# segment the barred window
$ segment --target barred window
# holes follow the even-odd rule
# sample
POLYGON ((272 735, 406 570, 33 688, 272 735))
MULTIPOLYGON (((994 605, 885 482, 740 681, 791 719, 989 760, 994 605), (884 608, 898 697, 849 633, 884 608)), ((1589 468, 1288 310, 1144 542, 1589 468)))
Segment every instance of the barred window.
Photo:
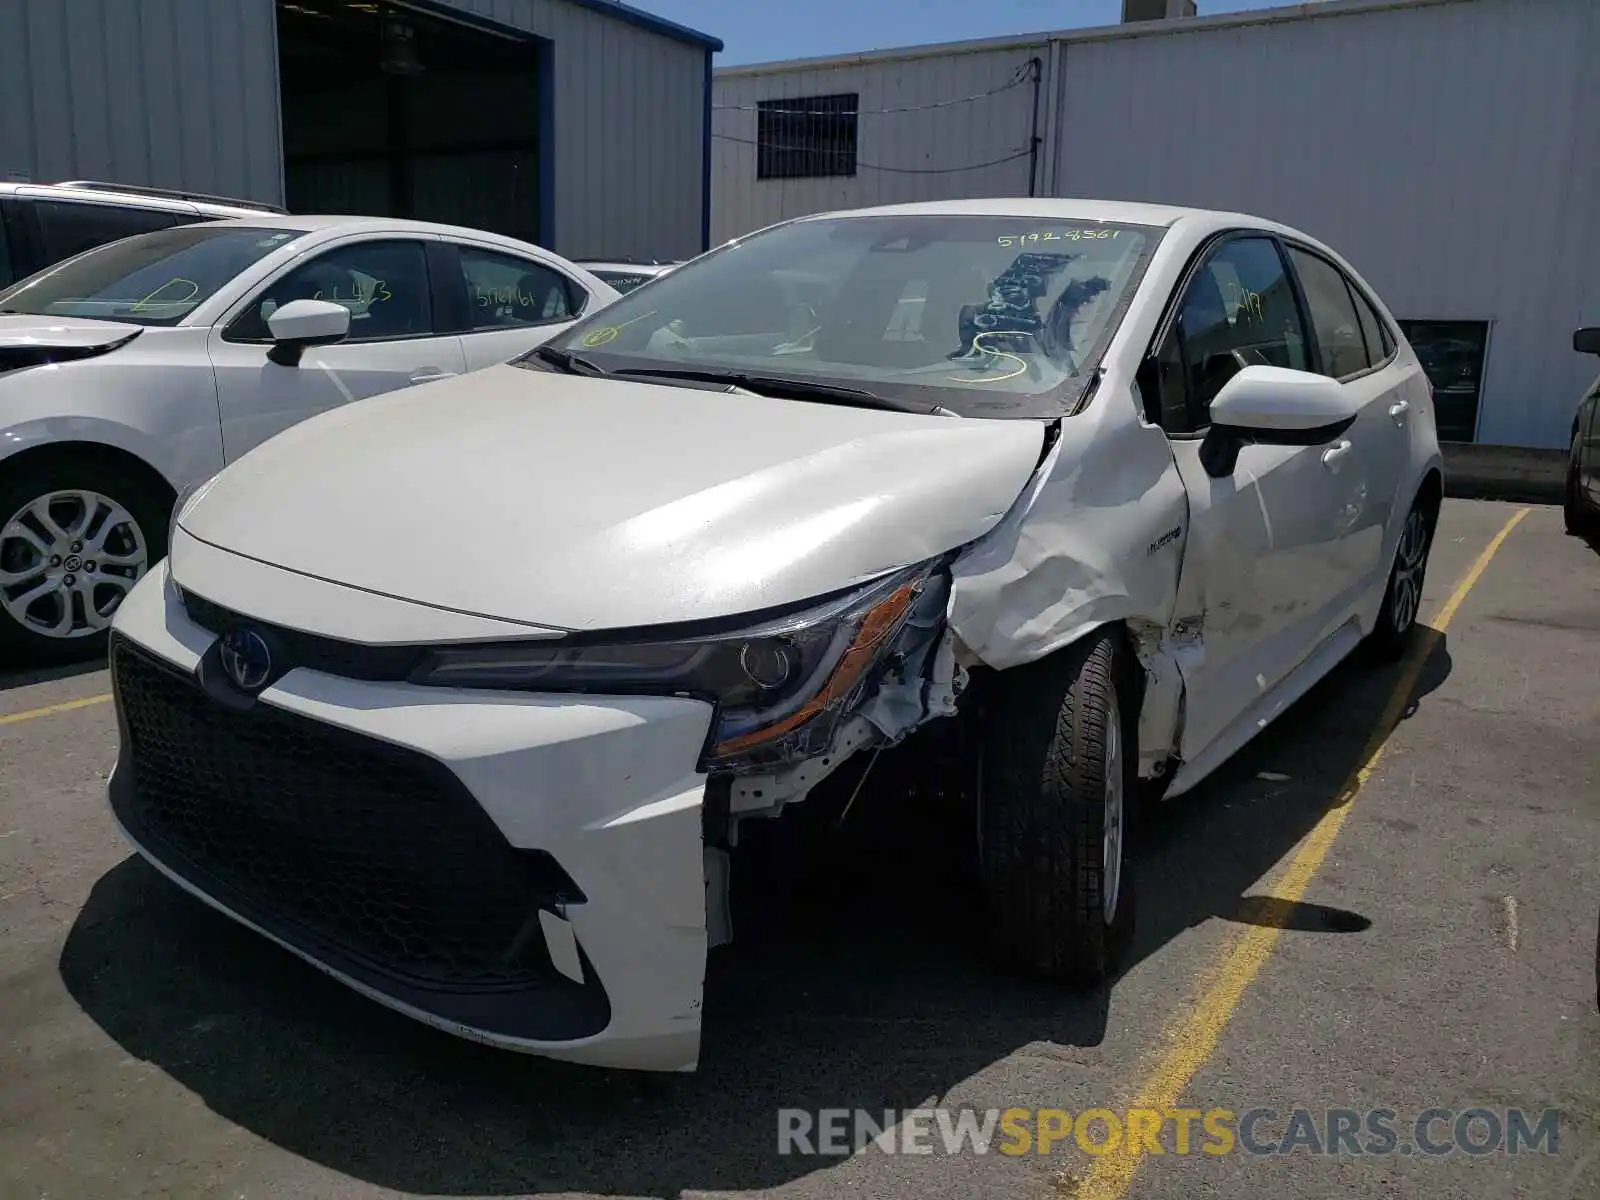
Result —
POLYGON ((758 104, 757 179, 767 179, 845 176, 855 176, 859 98, 855 93, 764 101, 758 104))

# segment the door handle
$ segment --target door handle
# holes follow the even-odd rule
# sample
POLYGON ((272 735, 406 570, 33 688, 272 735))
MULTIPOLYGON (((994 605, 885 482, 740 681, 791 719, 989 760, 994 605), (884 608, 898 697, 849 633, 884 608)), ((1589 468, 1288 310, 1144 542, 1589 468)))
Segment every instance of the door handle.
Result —
POLYGON ((1403 399, 1396 402, 1389 407, 1388 412, 1389 416, 1395 420, 1397 424, 1403 424, 1405 420, 1405 415, 1409 409, 1409 402, 1403 399))
POLYGON ((1352 443, 1348 440, 1343 440, 1323 452, 1321 460, 1325 466, 1336 467, 1340 461, 1352 448, 1352 443))
POLYGON ((434 368, 422 368, 415 372, 409 377, 410 383, 417 384, 454 377, 458 373, 434 368))

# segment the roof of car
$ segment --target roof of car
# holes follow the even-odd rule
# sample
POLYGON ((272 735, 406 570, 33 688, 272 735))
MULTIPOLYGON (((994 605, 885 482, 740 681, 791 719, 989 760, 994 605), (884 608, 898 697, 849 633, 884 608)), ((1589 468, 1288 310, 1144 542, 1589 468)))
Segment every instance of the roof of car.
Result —
POLYGON ((1044 220, 1080 220, 1168 227, 1188 218, 1208 221, 1233 220, 1254 225, 1272 226, 1272 222, 1248 215, 1181 206, 1119 201, 1066 198, 1026 198, 998 197, 921 202, 815 214, 811 219, 842 216, 949 215, 994 216, 1044 220))
POLYGON ((343 232, 376 232, 442 235, 457 238, 473 238, 519 245, 532 244, 516 238, 476 228, 398 218, 334 214, 284 214, 263 213, 222 220, 214 224, 264 229, 282 229, 309 233, 337 229, 343 232))
POLYGON ((575 263, 588 269, 637 274, 663 273, 680 264, 673 262, 633 262, 622 260, 574 259, 575 263))
POLYGON ((170 189, 151 188, 83 180, 54 183, 15 181, 0 182, 0 195, 26 197, 68 199, 174 212, 197 211, 208 216, 232 216, 275 215, 275 210, 269 206, 248 200, 170 189))

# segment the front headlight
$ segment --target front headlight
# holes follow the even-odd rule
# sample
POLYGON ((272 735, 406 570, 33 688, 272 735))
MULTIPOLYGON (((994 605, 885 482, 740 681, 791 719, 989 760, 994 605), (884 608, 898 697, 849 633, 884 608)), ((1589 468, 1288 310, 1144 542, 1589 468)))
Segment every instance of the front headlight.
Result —
POLYGON ((191 482, 181 491, 171 511, 168 524, 166 545, 169 553, 171 550, 183 511, 190 506, 209 485, 216 476, 212 475, 191 482))
POLYGON ((755 771, 822 752, 830 743, 841 717, 856 705, 930 574, 932 563, 903 570, 821 605, 736 632, 668 640, 586 643, 574 639, 506 646, 445 648, 430 652, 410 681, 432 686, 624 695, 690 695, 715 703, 716 712, 702 770, 755 771))

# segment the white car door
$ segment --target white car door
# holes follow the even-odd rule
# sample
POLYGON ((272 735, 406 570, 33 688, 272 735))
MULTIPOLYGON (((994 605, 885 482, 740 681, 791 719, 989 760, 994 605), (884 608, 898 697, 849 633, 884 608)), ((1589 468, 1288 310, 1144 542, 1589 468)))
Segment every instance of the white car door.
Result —
POLYGON ((436 332, 434 289, 430 281, 426 241, 415 238, 369 237, 340 242, 262 285, 242 309, 212 330, 208 345, 216 377, 225 455, 229 462, 289 426, 338 405, 404 387, 461 374, 467 368, 459 337, 436 332), (267 356, 272 343, 266 320, 277 307, 296 299, 329 299, 351 310, 350 334, 338 344, 307 348, 297 365, 280 365, 267 356))
POLYGON ((1275 242, 1267 236, 1231 236, 1213 247, 1189 280, 1157 357, 1161 417, 1189 500, 1190 516, 1178 609, 1198 650, 1185 665, 1186 706, 1181 755, 1191 761, 1225 732, 1315 649, 1328 613, 1342 587, 1337 499, 1341 456, 1338 445, 1244 444, 1222 469, 1208 452, 1210 400, 1242 365, 1260 364, 1305 370, 1310 367, 1309 349, 1294 292, 1275 242))
POLYGON ((480 245, 443 242, 440 264, 453 259, 465 293, 466 311, 459 327, 468 371, 504 362, 530 350, 569 327, 594 302, 584 287, 553 264, 480 245))
POLYGON ((1340 441, 1350 445, 1333 471, 1339 524, 1338 555, 1345 601, 1329 618, 1335 625, 1361 604, 1364 597, 1387 579, 1391 559, 1385 550, 1385 532, 1398 529, 1396 506, 1409 507, 1412 496, 1399 494, 1408 477, 1412 420, 1426 382, 1393 366, 1395 342, 1359 287, 1336 265, 1310 248, 1289 244, 1285 248, 1293 272, 1299 282, 1316 347, 1319 372, 1337 380, 1359 408, 1359 416, 1340 441))

